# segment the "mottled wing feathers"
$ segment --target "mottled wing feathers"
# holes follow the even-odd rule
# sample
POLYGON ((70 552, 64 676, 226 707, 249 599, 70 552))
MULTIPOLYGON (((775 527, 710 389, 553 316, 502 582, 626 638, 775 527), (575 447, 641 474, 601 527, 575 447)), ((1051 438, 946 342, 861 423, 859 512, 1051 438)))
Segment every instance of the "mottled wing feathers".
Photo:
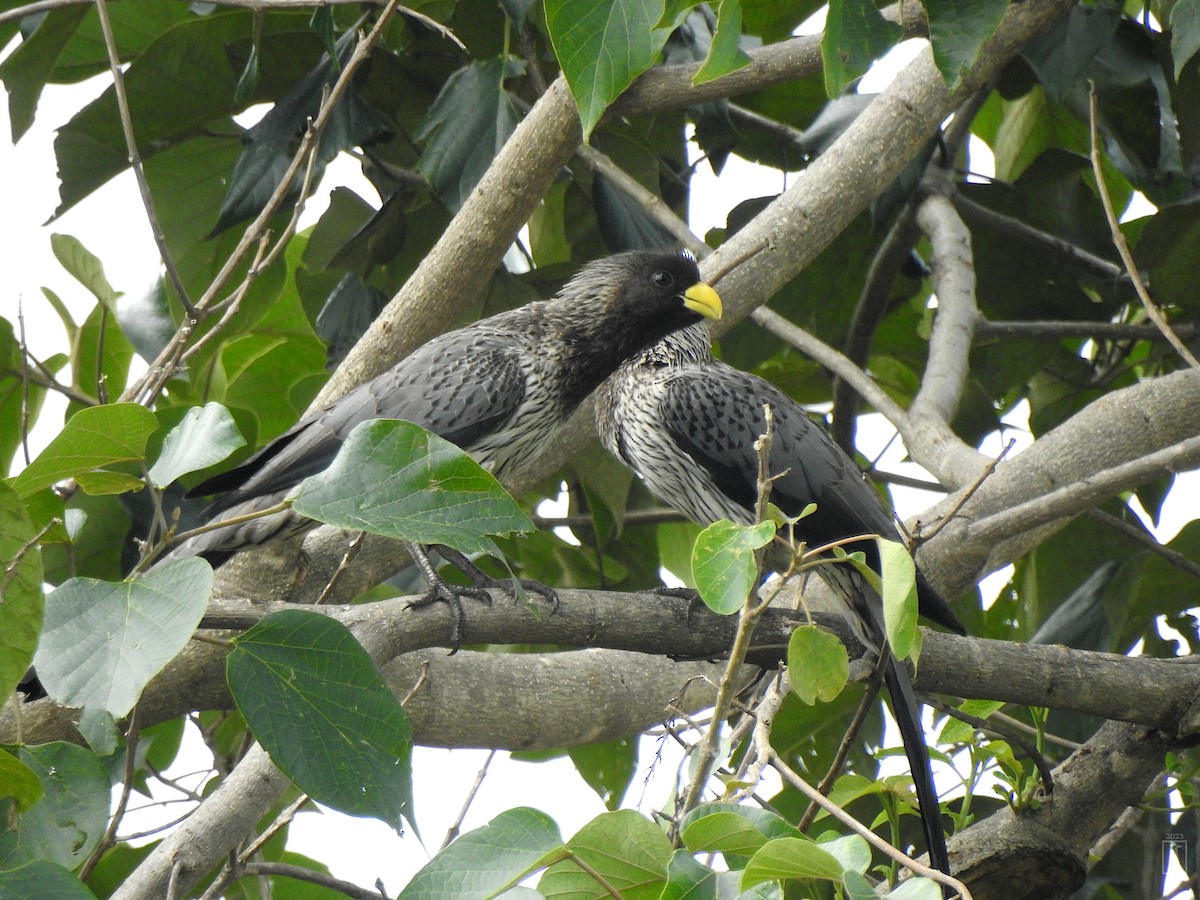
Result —
POLYGON ((526 386, 515 348, 500 346, 485 351, 476 345, 470 365, 464 363, 464 344, 472 341, 455 332, 427 344, 395 368, 353 390, 317 414, 307 418, 237 468, 211 479, 192 491, 197 494, 227 491, 214 506, 214 512, 231 506, 250 496, 263 496, 291 489, 300 481, 327 468, 354 426, 373 418, 396 418, 413 422, 467 449, 482 435, 488 434, 511 416, 524 398, 526 386))
POLYGON ((662 409, 663 424, 678 445, 710 473, 720 490, 747 510, 754 507, 758 464, 754 443, 765 430, 764 404, 770 404, 775 422, 770 461, 771 475, 782 475, 774 482, 771 500, 787 515, 797 515, 810 503, 817 503, 817 512, 798 523, 798 534, 814 546, 855 534, 880 533, 893 537, 897 531, 862 474, 795 402, 763 380, 718 362, 688 367, 667 383, 662 409))

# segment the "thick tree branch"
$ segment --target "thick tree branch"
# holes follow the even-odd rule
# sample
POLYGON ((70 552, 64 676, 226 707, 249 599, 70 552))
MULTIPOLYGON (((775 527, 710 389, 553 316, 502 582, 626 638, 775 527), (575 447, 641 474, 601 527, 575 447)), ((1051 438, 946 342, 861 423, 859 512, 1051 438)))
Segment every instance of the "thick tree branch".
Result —
MULTIPOLYGON (((560 611, 552 617, 506 601, 467 610, 468 640, 499 645, 533 643, 585 648, 577 653, 444 655, 450 619, 444 608, 407 609, 408 598, 359 605, 316 608, 346 624, 387 668, 396 694, 407 695, 423 662, 428 661, 434 674, 409 703, 417 743, 441 746, 555 747, 569 745, 583 734, 630 735, 662 718, 663 697, 671 698, 687 678, 704 672, 719 678, 718 660, 726 656, 736 629, 736 620, 691 607, 686 599, 635 594, 563 590, 560 611), (530 681, 581 685, 579 691, 548 689, 555 702, 540 702, 531 725, 512 713, 526 708, 530 681), (596 666, 590 686, 582 688, 588 666, 596 666), (454 711, 469 707, 473 714, 461 717, 454 711)), ((1165 660, 955 636, 927 630, 914 684, 921 691, 1065 709, 1141 724, 1179 735, 1200 732, 1200 664, 1191 659, 1165 660)), ((233 708, 224 679, 224 649, 203 643, 201 652, 181 655, 146 690, 138 711, 147 727, 196 708, 233 708)), ((771 608, 758 625, 748 660, 754 666, 777 667, 800 613, 771 608)), ((73 724, 76 713, 44 700, 24 705, 22 722, 26 740, 36 743, 54 739, 79 740, 73 724)), ((213 603, 205 627, 247 629, 273 611, 296 608, 289 604, 239 600, 213 603)), ((862 651, 836 617, 817 616, 821 625, 833 628, 858 656, 862 651)), ((0 741, 13 741, 16 722, 8 709, 0 720, 0 741)), ((674 704, 687 713, 702 709, 712 694, 705 699, 691 696, 674 704)))
MULTIPOLYGON (((995 530, 987 540, 977 531, 978 523, 991 516, 1006 516, 1009 510, 1063 488, 1071 499, 1063 514, 1068 517, 1120 490, 1124 490, 1162 471, 1161 464, 1168 461, 1178 470, 1195 467, 1199 461, 1189 450, 1170 450, 1200 435, 1200 372, 1185 370, 1112 392, 1100 398, 1016 455, 1001 463, 941 534, 920 549, 921 567, 943 593, 955 597, 985 575, 1015 560, 1066 524, 1070 518, 1057 518, 1039 527, 1018 526, 1011 520, 1002 528, 1008 538, 997 541, 995 530), (1082 484, 1106 470, 1117 472, 1105 493, 1082 484), (1163 460, 1154 455, 1162 452, 1175 459, 1163 460), (1128 463, 1142 471, 1120 469, 1128 463), (1078 496, 1067 490, 1080 484, 1078 496)), ((958 502, 959 490, 919 517, 926 523, 935 522, 958 502)), ((1037 515, 1036 503, 1026 511, 1037 515)), ((999 528, 1003 518, 988 526, 999 528)))
MULTIPOLYGON (((938 307, 930 340, 928 360, 920 388, 909 411, 911 418, 922 423, 931 420, 948 427, 957 411, 968 376, 974 325, 979 315, 975 295, 975 278, 970 233, 957 214, 947 195, 952 186, 943 181, 942 189, 927 194, 918 202, 917 223, 929 239, 932 250, 931 266, 938 307)), ((974 452, 964 444, 963 451, 974 452)))

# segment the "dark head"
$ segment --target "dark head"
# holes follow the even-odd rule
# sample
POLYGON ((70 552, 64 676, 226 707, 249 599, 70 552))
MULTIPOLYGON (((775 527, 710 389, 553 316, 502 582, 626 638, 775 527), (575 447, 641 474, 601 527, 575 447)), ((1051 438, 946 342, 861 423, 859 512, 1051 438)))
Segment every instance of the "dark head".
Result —
POLYGON ((569 389, 571 403, 578 404, 622 363, 671 333, 709 318, 720 318, 723 306, 715 290, 701 280, 695 259, 683 253, 662 251, 631 251, 589 262, 560 292, 554 302, 564 320, 564 336, 573 358, 569 389))

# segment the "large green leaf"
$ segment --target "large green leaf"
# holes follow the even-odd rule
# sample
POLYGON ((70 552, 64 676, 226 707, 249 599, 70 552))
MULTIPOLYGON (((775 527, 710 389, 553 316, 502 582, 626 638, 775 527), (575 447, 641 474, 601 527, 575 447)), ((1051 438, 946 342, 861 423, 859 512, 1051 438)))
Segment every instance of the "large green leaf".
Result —
POLYGON ((557 825, 549 816, 530 808, 517 808, 503 812, 484 826, 462 835, 430 860, 412 879, 400 894, 398 900, 446 900, 449 896, 459 900, 485 900, 514 885, 528 874, 563 856, 564 851, 557 825))
POLYGON ((894 654, 901 659, 909 657, 913 652, 918 633, 917 629, 918 607, 915 577, 916 569, 911 556, 905 546, 897 542, 881 538, 877 540, 881 561, 882 602, 889 646, 894 654))
MULTIPOLYGON (((640 813, 633 810, 619 810, 603 814, 587 824, 567 842, 568 849, 628 900, 657 900, 665 884, 667 870, 673 851, 669 840, 660 828, 640 813)), ((577 900, 588 900, 611 896, 592 876, 569 859, 549 867, 537 885, 545 898, 564 898, 568 896, 577 900)))
POLYGON ((15 869, 0 871, 0 895, 7 900, 95 900, 96 895, 81 883, 66 868, 44 860, 35 860, 15 869))
POLYGON ((802 837, 796 828, 772 811, 730 803, 712 803, 699 806, 685 817, 679 834, 687 848, 693 853, 720 852, 728 858, 750 857, 772 839, 783 837, 802 837))
POLYGON ((429 110, 417 138, 428 142, 416 166, 446 206, 455 211, 461 207, 518 123, 517 112, 503 87, 504 79, 519 73, 520 69, 513 61, 493 59, 469 64, 453 74, 446 82, 429 110))
POLYGON ((10 798, 14 801, 16 810, 21 813, 32 807, 43 795, 43 789, 36 773, 28 766, 11 753, 6 750, 0 752, 0 799, 10 798))
POLYGON ((638 754, 637 741, 632 737, 596 744, 587 744, 570 748, 569 755, 579 774, 598 795, 610 811, 618 808, 637 768, 638 754))
POLYGON ((743 872, 741 884, 744 889, 764 881, 795 879, 811 879, 840 882, 846 870, 835 857, 807 838, 785 837, 769 841, 751 858, 743 872))
POLYGON ((488 535, 531 530, 533 525, 498 482, 457 446, 408 422, 397 420, 373 420, 356 426, 327 470, 303 481, 295 498, 295 509, 305 516, 343 528, 365 530, 402 540, 426 544, 444 544, 469 553, 494 549, 488 535))
POLYGON ((740 609, 753 588, 757 574, 755 551, 771 541, 775 533, 775 523, 767 521, 751 526, 738 525, 725 519, 706 527, 696 540, 692 553, 692 575, 705 603, 716 612, 727 615, 740 609))
POLYGON ((86 249, 78 239, 70 235, 54 233, 50 237, 50 244, 56 258, 66 271, 93 294, 99 302, 113 311, 119 295, 109 283, 105 274, 103 264, 96 256, 86 249))
POLYGON ((43 571, 41 556, 35 540, 36 532, 18 494, 8 485, 0 481, 0 560, 4 560, 4 570, 0 575, 3 581, 0 591, 0 696, 8 697, 24 675, 33 657, 42 623, 44 606, 42 585, 43 571))
POLYGON ((408 717, 365 650, 342 624, 314 612, 288 610, 271 615, 235 640, 235 648, 227 660, 227 677, 238 708, 273 761, 298 787, 316 800, 349 814, 375 816, 400 831, 403 817, 415 826, 412 807, 412 739, 408 717))
POLYGON ((12 484, 22 499, 61 480, 79 475, 118 462, 142 460, 147 439, 158 426, 153 413, 138 404, 122 403, 83 409, 70 418, 63 429, 37 458, 13 480, 12 484))
POLYGON ((846 686, 849 676, 849 660, 846 648, 837 637, 813 625, 802 625, 794 630, 789 639, 787 655, 789 678, 793 692, 807 704, 830 701, 836 698, 846 686))
POLYGON ((954 89, 960 84, 963 76, 977 60, 982 43, 991 36, 1008 6, 1008 0, 985 0, 981 2, 964 2, 960 0, 930 0, 924 5, 929 19, 930 40, 935 62, 949 88, 954 89))
POLYGON ((17 47, 0 66, 0 77, 9 96, 9 109, 12 141, 16 143, 33 123, 37 105, 44 87, 60 57, 89 10, 84 5, 53 11, 43 19, 38 28, 17 47))
POLYGON ((147 575, 123 582, 105 582, 90 578, 73 578, 47 596, 45 626, 35 659, 39 677, 50 695, 63 705, 105 711, 119 719, 131 710, 145 685, 186 645, 203 615, 211 593, 212 569, 204 559, 186 558, 162 566, 147 575))
POLYGON ((704 63, 694 77, 693 83, 700 84, 717 79, 750 63, 750 58, 741 48, 740 43, 742 27, 742 12, 740 0, 721 0, 718 7, 716 28, 708 56, 704 63))
POLYGON ((200 407, 190 408, 180 423, 167 434, 160 455, 148 472, 155 487, 164 488, 182 475, 201 470, 222 461, 246 443, 228 410, 219 403, 212 402, 200 407))
MULTIPOLYGON (((228 127, 228 116, 234 112, 234 96, 239 69, 234 69, 231 50, 243 42, 248 48, 257 16, 249 11, 217 11, 205 16, 191 16, 158 36, 125 70, 125 85, 142 159, 148 159, 219 124, 228 127)), ((113 89, 109 88, 61 128, 54 143, 61 181, 57 217, 129 165, 113 89)), ((308 31, 306 13, 274 12, 260 20, 265 42, 278 35, 291 46, 291 60, 280 54, 273 68, 284 77, 297 77, 296 68, 319 52, 319 43, 308 31)), ((260 94, 251 99, 268 99, 267 88, 276 89, 278 85, 260 85, 260 94)))
MULTIPOLYGON (((109 774, 96 754, 82 747, 61 741, 21 749, 19 759, 37 773, 44 794, 39 801, 16 819, 15 824, 0 833, 0 869, 12 868, 38 860, 50 862, 68 869, 76 869, 98 845, 107 824, 111 800, 109 774)), ((8 801, 0 801, 0 810, 4 810, 8 801)))
POLYGON ((662 0, 546 0, 544 5, 547 27, 555 53, 579 110, 584 140, 588 139, 606 109, 636 78, 656 62, 669 34, 669 29, 656 27, 664 10, 662 0))
POLYGON ((831 0, 821 47, 824 66, 826 91, 829 97, 837 97, 849 83, 866 72, 870 65, 898 41, 902 33, 900 26, 885 19, 874 4, 860 0, 831 0))

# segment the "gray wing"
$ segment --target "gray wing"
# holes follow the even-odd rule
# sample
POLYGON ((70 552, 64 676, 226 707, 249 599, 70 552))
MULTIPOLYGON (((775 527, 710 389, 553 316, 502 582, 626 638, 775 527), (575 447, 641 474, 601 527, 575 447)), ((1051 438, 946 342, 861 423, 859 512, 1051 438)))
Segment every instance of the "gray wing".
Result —
MULTIPOLYGON (((800 405, 765 380, 717 362, 687 368, 687 375, 670 380, 661 408, 663 425, 679 448, 705 468, 721 491, 747 510, 754 509, 758 466, 754 443, 765 430, 764 402, 770 404, 775 422, 769 463, 771 474, 785 473, 773 483, 771 499, 786 515, 798 515, 810 502, 818 505, 814 513, 797 522, 796 536, 814 547, 856 535, 873 533, 898 541, 900 534, 889 511, 854 463, 808 415, 800 405)), ((951 609, 918 569, 917 583, 922 615, 960 634, 966 632, 951 609)), ((873 568, 879 569, 878 546, 872 541, 857 545, 873 568)))
POLYGON ((398 418, 414 422, 469 451, 474 443, 505 423, 523 401, 527 386, 519 359, 520 346, 500 335, 459 331, 436 338, 386 372, 352 390, 332 404, 306 418, 237 467, 194 487, 190 495, 225 493, 213 506, 214 513, 250 498, 286 492, 308 476, 326 469, 353 427, 373 418, 398 418))
POLYGON ((797 515, 810 503, 817 503, 817 511, 799 523, 800 535, 811 544, 824 543, 856 534, 872 532, 894 537, 896 529, 872 488, 862 479, 861 472, 796 402, 764 380, 717 362, 689 368, 686 375, 669 381, 662 406, 662 423, 678 446, 706 470, 723 493, 745 509, 754 508, 758 462, 753 444, 765 429, 764 403, 770 403, 775 424, 770 460, 771 474, 784 473, 773 485, 771 500, 788 515, 797 515))

